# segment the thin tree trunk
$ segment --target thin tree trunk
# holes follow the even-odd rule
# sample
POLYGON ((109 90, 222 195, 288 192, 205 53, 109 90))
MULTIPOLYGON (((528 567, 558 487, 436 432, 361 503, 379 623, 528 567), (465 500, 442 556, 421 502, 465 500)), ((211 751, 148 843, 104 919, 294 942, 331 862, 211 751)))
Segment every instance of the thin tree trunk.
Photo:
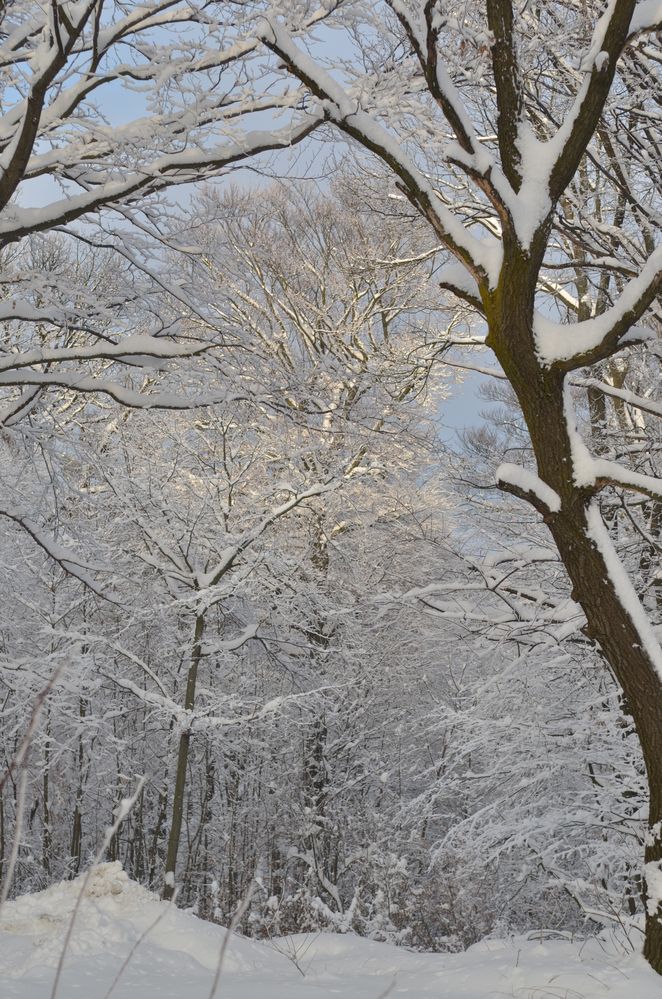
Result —
POLYGON ((0 788, 0 883, 1 885, 4 877, 5 856, 6 848, 5 819, 4 794, 4 788, 0 788))
POLYGON ((50 714, 46 724, 46 742, 44 752, 44 766, 42 784, 43 806, 42 816, 43 820, 42 851, 42 864, 45 875, 50 882, 51 875, 52 838, 50 804, 50 767, 52 750, 50 740, 50 714))
MULTIPOLYGON (((191 734, 190 725, 180 734, 176 771, 175 787, 173 795, 172 818, 167 847, 165 876, 162 896, 165 900, 169 900, 174 896, 176 867, 181 835, 186 787, 186 781, 191 734)), ((197 678, 202 652, 202 640, 204 629, 204 615, 200 612, 195 619, 194 639, 187 679, 184 707, 187 712, 194 709, 197 678)))
POLYGON ((84 699, 79 698, 79 716, 81 723, 81 731, 78 738, 78 751, 77 755, 78 773, 78 780, 73 819, 70 851, 72 876, 78 875, 82 860, 82 809, 84 785, 85 757, 82 729, 82 723, 86 715, 86 707, 84 699))
POLYGON ((161 833, 166 823, 168 798, 167 791, 167 774, 164 784, 159 792, 157 817, 151 841, 148 858, 149 867, 148 874, 148 883, 151 887, 154 883, 159 852, 159 842, 161 838, 161 833))

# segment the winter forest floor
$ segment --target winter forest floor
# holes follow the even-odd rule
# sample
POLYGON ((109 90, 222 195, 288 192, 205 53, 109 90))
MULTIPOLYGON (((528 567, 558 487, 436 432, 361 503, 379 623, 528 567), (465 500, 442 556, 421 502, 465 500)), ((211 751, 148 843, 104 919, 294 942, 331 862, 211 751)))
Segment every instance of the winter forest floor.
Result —
MULTIPOLYGON (((612 940, 569 941, 541 939, 540 935, 485 941, 460 954, 420 954, 349 935, 311 934, 258 943, 235 935, 227 950, 215 999, 383 999, 387 996, 434 997, 441 999, 593 999, 652 999, 662 994, 662 984, 638 955, 628 954, 612 940)), ((174 908, 126 877, 118 864, 103 864, 93 872, 77 912, 56 999, 210 999, 225 930, 174 908)), ((63 944, 83 882, 83 877, 7 903, 0 915, 0 994, 3 999, 50 999, 63 944)))

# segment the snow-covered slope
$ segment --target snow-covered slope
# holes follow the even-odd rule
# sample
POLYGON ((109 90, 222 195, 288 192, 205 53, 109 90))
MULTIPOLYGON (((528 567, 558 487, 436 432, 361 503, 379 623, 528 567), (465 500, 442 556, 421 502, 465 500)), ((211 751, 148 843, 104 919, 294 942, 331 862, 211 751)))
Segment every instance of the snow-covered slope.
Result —
MULTIPOLYGON (((576 943, 518 938, 506 941, 486 941, 459 955, 422 955, 349 936, 326 934, 290 937, 260 944, 235 936, 229 946, 217 999, 379 999, 385 995, 443 999, 535 999, 660 999, 662 982, 650 972, 640 957, 617 952, 605 942, 576 943)), ((111 994, 114 999, 209 999, 224 931, 166 904, 126 877, 119 864, 104 864, 93 870, 75 920, 58 993, 59 999, 105 999, 119 971, 131 956, 111 994)), ((81 878, 8 903, 0 915, 0 999, 49 999, 63 943, 83 882, 81 878)))

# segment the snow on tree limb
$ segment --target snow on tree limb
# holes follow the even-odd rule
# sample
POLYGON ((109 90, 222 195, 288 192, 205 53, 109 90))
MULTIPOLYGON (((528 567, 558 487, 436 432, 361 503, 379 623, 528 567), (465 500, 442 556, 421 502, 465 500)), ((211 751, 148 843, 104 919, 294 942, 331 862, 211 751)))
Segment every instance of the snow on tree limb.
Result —
POLYGON ((51 534, 45 531, 30 518, 19 511, 10 509, 6 507, 0 507, 0 517, 4 517, 12 521, 22 528, 51 559, 62 567, 67 573, 80 581, 93 593, 113 603, 117 602, 111 593, 98 585, 91 573, 102 570, 107 570, 108 566, 91 564, 83 559, 69 546, 59 541, 51 534))
POLYGON ((221 579, 234 565, 237 560, 271 525, 310 498, 318 497, 338 488, 341 484, 341 479, 335 479, 329 482, 317 484, 301 492, 294 490, 291 498, 272 510, 262 518, 258 524, 247 532, 233 545, 227 548, 219 562, 212 568, 197 575, 196 584, 200 591, 209 589, 217 585, 221 579))
POLYGON ((159 359, 164 360, 196 356, 209 349, 209 345, 204 343, 183 343, 147 335, 135 334, 114 343, 107 344, 103 343, 85 347, 50 349, 39 349, 18 353, 13 353, 0 358, 0 373, 15 371, 40 364, 49 365, 74 361, 111 359, 120 361, 131 358, 140 361, 144 359, 159 359))
POLYGON ((454 262, 443 266, 437 275, 440 287, 451 292, 459 298, 465 301, 480 313, 484 313, 484 307, 480 295, 480 290, 478 284, 467 269, 460 262, 454 262))
POLYGON ((324 119, 307 116, 300 124, 287 126, 279 130, 249 132, 244 139, 205 151, 194 149, 159 157, 121 180, 108 180, 97 184, 89 190, 51 203, 42 208, 24 208, 13 206, 4 210, 0 219, 0 245, 7 245, 33 233, 47 231, 122 200, 159 191, 175 184, 186 184, 205 176, 210 177, 232 165, 262 152, 292 147, 311 134, 324 119))
POLYGON ((612 308, 608 309, 599 316, 574 324, 558 324, 540 315, 536 315, 534 333, 538 357, 543 365, 556 367, 568 371, 596 363, 611 356, 626 344, 646 341, 655 338, 651 330, 637 328, 635 324, 643 316, 662 288, 662 247, 658 247, 650 256, 638 276, 630 280, 612 308))
POLYGON ((123 406, 130 408, 176 410, 188 410, 213 406, 221 402, 246 399, 245 393, 223 390, 200 393, 190 397, 176 391, 144 392, 124 386, 117 382, 93 375, 84 375, 79 372, 36 372, 28 369, 17 372, 9 371, 0 374, 0 386, 32 386, 42 388, 57 387, 78 393, 106 395, 123 406))
POLYGON ((629 30, 629 37, 633 37, 638 34, 646 32, 653 32, 662 30, 662 4, 661 0, 639 0, 632 15, 629 30))
POLYGON ((588 496, 595 496, 606 487, 610 486, 635 492, 656 500, 662 500, 662 480, 656 476, 641 473, 628 468, 619 462, 592 455, 587 445, 578 430, 569 385, 565 385, 564 392, 564 407, 568 434, 571 442, 572 464, 571 470, 573 483, 588 496))
POLYGON ((435 3, 426 3, 423 9, 422 18, 417 17, 417 13, 400 0, 388 0, 388 4, 394 12, 403 26, 422 69, 430 92, 441 108, 446 119, 451 126, 463 150, 473 156, 477 153, 479 148, 474 127, 458 92, 440 58, 438 41, 442 20, 435 8, 435 3))
POLYGON ((544 515, 558 513, 561 507, 561 501, 559 495, 532 471, 521 466, 509 463, 504 463, 499 466, 496 473, 496 480, 500 488, 528 501, 544 515))
POLYGON ((621 389, 594 378, 573 378, 571 384, 591 389, 595 389, 608 396, 621 401, 634 408, 657 417, 662 417, 662 402, 658 402, 653 399, 636 394, 627 389, 621 389))
POLYGON ((573 106, 558 132, 551 141, 554 152, 554 161, 550 174, 549 187, 551 199, 556 202, 575 174, 581 159, 594 132, 611 88, 619 58, 626 42, 635 6, 635 0, 609 0, 606 10, 596 22, 591 43, 582 65, 586 77, 578 92, 573 106))
MULTIPOLYGON (((80 15, 74 24, 67 18, 66 39, 63 43, 60 31, 65 31, 65 25, 57 17, 63 13, 56 5, 54 20, 55 31, 46 33, 40 47, 29 60, 33 73, 29 94, 24 103, 22 118, 16 124, 12 138, 5 146, 0 156, 0 210, 4 209, 22 180, 39 132, 42 110, 45 102, 47 90, 66 63, 74 48, 75 43, 84 29, 98 0, 91 0, 87 5, 80 5, 76 14, 72 9, 72 16, 80 15)), ((12 114, 16 114, 16 109, 12 109, 12 114)))
POLYGON ((266 19, 262 35, 265 45, 278 55, 294 75, 301 80, 320 101, 322 112, 342 131, 373 152, 388 165, 401 180, 406 195, 430 221, 442 242, 479 278, 494 286, 498 278, 500 262, 499 247, 490 245, 472 236, 454 212, 442 203, 429 181, 410 158, 397 138, 367 112, 362 109, 360 100, 349 93, 325 70, 295 44, 291 36, 282 25, 274 19, 266 19))

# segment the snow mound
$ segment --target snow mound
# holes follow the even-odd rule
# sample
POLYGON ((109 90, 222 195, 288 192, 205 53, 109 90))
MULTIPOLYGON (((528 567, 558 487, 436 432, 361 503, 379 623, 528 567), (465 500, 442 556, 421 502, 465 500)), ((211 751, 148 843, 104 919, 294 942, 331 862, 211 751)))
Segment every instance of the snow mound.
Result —
MULTIPOLYGON (((349 935, 303 934, 259 943, 234 935, 229 945, 217 999, 376 999, 387 994, 394 999, 504 999, 660 999, 662 982, 639 957, 605 938, 583 941, 546 939, 540 932, 529 937, 483 941, 462 954, 419 954, 349 935)), ((0 999, 51 999, 56 969, 71 920, 76 916, 56 999, 211 999, 214 974, 227 931, 178 909, 129 879, 117 862, 95 866, 89 874, 8 903, 0 914, 0 999)))
POLYGON ((70 919, 77 900, 84 888, 84 907, 87 911, 87 900, 107 898, 123 894, 122 907, 144 903, 156 900, 156 896, 129 879, 119 862, 102 864, 92 869, 89 875, 79 877, 73 881, 57 884, 43 891, 21 897, 5 905, 0 916, 0 931, 22 934, 33 932, 33 928, 41 924, 52 929, 70 919))
MULTIPOLYGON (((209 981, 213 977, 224 932, 222 928, 204 921, 163 901, 155 894, 129 879, 119 862, 98 865, 87 874, 5 904, 0 915, 0 981, 21 978, 36 968, 55 969, 77 904, 80 899, 68 948, 65 968, 108 954, 127 956, 136 942, 144 935, 144 952, 163 951, 206 969, 209 981), (8 937, 15 937, 13 947, 8 945, 8 937)), ((234 974, 257 970, 269 955, 251 941, 234 936, 224 961, 226 972, 234 974)))

